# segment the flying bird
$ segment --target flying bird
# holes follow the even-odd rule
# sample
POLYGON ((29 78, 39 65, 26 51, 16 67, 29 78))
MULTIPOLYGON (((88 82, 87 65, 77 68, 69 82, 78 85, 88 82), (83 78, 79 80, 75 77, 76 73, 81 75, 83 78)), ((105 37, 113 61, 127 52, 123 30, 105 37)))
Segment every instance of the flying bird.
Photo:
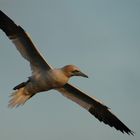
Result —
POLYGON ((99 121, 103 122, 111 127, 113 127, 118 130, 119 130, 123 133, 125 133, 133 135, 135 133, 132 131, 122 122, 112 113, 108 107, 96 99, 91 97, 87 95, 76 87, 72 85, 68 82, 71 77, 76 76, 80 76, 88 78, 88 76, 81 71, 77 66, 73 65, 67 65, 61 68, 53 68, 46 62, 32 42, 30 38, 21 26, 17 25, 5 14, 1 11, 0 12, 0 27, 3 31, 14 44, 21 55, 28 61, 29 61, 32 73, 32 74, 28 79, 26 82, 23 82, 12 89, 16 91, 11 94, 11 99, 9 102, 9 107, 16 107, 20 105, 22 105, 33 96, 40 92, 47 91, 53 89, 58 91, 64 96, 78 104, 89 112, 96 117, 99 121))

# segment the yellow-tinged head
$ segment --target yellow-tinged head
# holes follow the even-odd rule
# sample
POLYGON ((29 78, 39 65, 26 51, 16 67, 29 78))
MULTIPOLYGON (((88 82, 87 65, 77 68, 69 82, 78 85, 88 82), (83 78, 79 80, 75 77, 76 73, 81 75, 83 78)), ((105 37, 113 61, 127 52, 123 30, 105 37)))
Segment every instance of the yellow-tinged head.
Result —
POLYGON ((76 76, 80 76, 88 78, 88 76, 82 72, 81 71, 79 68, 74 65, 67 65, 62 68, 62 69, 66 76, 69 77, 76 76))

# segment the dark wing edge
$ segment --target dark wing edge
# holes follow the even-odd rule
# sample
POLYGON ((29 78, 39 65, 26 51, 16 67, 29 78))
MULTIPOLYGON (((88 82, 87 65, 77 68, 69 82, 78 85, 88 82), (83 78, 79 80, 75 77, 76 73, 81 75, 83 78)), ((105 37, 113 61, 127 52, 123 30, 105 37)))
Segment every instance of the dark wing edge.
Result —
POLYGON ((50 67, 45 60, 43 58, 36 48, 27 34, 21 27, 17 25, 6 15, 0 10, 0 27, 5 33, 8 37, 8 38, 12 40, 12 41, 15 45, 18 50, 22 56, 30 62, 32 68, 35 67, 37 68, 40 67, 47 70, 51 69, 51 65, 50 67))
POLYGON ((110 111, 108 107, 104 105, 96 99, 93 98, 87 95, 81 91, 79 89, 68 83, 62 88, 58 89, 57 89, 60 93, 69 99, 75 102, 87 110, 93 115, 100 121, 106 123, 104 124, 108 124, 111 127, 113 127, 118 130, 120 130, 123 134, 124 132, 127 133, 129 135, 134 135, 134 132, 132 131, 123 123, 110 111))

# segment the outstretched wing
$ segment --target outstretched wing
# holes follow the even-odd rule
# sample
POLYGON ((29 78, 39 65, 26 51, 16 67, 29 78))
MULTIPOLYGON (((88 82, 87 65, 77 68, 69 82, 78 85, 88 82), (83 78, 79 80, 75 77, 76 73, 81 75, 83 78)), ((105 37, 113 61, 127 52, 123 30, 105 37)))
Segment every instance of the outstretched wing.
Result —
POLYGON ((69 84, 65 84, 63 88, 57 89, 60 93, 69 99, 75 102, 87 110, 93 115, 100 121, 105 122, 103 123, 110 125, 108 126, 114 127, 118 130, 119 130, 123 133, 132 134, 133 136, 133 132, 124 124, 112 113, 110 111, 108 107, 102 104, 102 103, 95 99, 90 97, 81 91, 77 88, 69 84))
POLYGON ((22 56, 30 62, 31 68, 33 71, 33 72, 39 69, 43 69, 48 70, 51 68, 46 62, 40 54, 36 48, 27 34, 21 27, 17 25, 6 15, 1 11, 0 12, 0 27, 5 33, 12 41, 15 45, 18 50, 22 56))

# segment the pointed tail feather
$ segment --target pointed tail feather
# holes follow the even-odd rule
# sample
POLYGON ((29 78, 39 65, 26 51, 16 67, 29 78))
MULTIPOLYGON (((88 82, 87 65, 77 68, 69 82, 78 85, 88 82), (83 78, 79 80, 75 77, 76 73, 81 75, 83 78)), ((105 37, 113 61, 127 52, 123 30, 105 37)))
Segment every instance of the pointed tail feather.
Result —
POLYGON ((23 87, 17 90, 11 94, 11 101, 10 99, 8 107, 12 108, 17 107, 21 105, 25 105, 23 104, 34 95, 30 94, 29 94, 25 88, 26 87, 23 87))

